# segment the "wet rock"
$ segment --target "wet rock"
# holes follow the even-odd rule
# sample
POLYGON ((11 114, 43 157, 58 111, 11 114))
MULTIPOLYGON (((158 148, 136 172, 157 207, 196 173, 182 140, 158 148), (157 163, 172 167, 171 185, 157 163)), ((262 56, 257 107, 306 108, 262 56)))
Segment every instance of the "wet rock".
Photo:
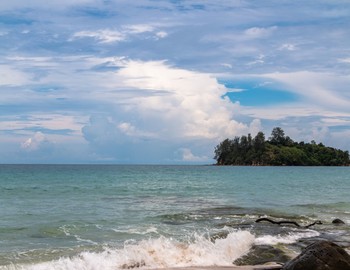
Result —
POLYGON ((218 239, 223 239, 227 238, 227 237, 229 233, 226 231, 222 232, 219 232, 215 234, 211 235, 210 240, 211 238, 212 243, 213 242, 218 239))
POLYGON ((260 245, 256 246, 253 246, 249 253, 233 262, 235 263, 234 264, 238 266, 247 265, 259 265, 264 264, 270 262, 274 262, 283 263, 287 262, 290 258, 281 250, 272 246, 266 245, 260 245))
POLYGON ((350 270, 350 255, 341 247, 332 242, 328 241, 318 241, 306 247, 302 252, 302 253, 292 260, 288 262, 284 265, 283 270, 350 270))
POLYGON ((146 265, 144 261, 140 261, 142 262, 132 262, 128 264, 124 264, 120 267, 123 269, 131 269, 138 268, 142 267, 146 265))
POLYGON ((332 224, 339 225, 345 224, 345 222, 340 219, 337 218, 333 220, 332 223, 332 224))

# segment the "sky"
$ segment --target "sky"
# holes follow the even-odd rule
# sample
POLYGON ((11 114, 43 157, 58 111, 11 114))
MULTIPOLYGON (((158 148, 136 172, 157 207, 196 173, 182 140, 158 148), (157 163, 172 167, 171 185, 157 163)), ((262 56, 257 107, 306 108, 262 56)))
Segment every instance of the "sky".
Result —
POLYGON ((350 0, 314 0, 310 1, 290 0, 135 0, 13 0, 0 2, 0 163, 98 163, 133 164, 212 164, 215 146, 225 139, 250 133, 254 136, 261 130, 268 139, 273 127, 280 127, 295 141, 315 142, 350 151, 350 0))

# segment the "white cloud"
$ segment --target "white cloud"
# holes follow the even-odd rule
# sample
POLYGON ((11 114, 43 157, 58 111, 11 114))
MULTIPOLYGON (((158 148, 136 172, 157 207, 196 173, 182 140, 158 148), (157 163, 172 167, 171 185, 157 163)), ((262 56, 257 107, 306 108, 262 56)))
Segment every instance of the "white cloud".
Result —
POLYGON ((348 118, 343 117, 335 118, 332 117, 328 118, 322 118, 321 120, 329 126, 350 126, 350 112, 348 118))
POLYGON ((330 136, 330 134, 329 130, 327 126, 323 126, 319 127, 313 127, 309 136, 308 141, 315 140, 317 142, 324 142, 326 138, 330 136))
POLYGON ((122 33, 118 31, 116 31, 105 29, 106 30, 90 31, 82 31, 78 32, 73 35, 73 39, 79 38, 83 38, 88 37, 93 38, 97 40, 101 43, 108 43, 124 41, 126 38, 125 34, 122 33))
POLYGON ((349 63, 350 65, 350 58, 342 58, 344 59, 339 59, 338 62, 343 63, 349 63))
MULTIPOLYGON (((119 68, 116 72, 110 72, 104 81, 109 84, 106 91, 106 86, 92 89, 90 93, 85 93, 84 98, 106 103, 115 108, 109 110, 108 116, 92 117, 89 123, 84 126, 82 130, 84 137, 96 151, 108 156, 118 155, 122 152, 130 154, 135 153, 140 153, 141 149, 126 150, 134 144, 142 145, 153 148, 162 145, 167 147, 168 151, 187 147, 180 147, 196 142, 207 147, 210 153, 219 140, 237 135, 245 134, 249 132, 254 133, 261 125, 260 121, 256 120, 249 124, 242 123, 234 120, 235 115, 240 109, 239 105, 233 103, 227 98, 221 98, 229 89, 220 84, 212 74, 196 72, 171 66, 164 61, 140 61, 124 59, 118 62, 119 68)), ((204 161, 206 154, 191 156, 187 150, 184 157, 189 160, 204 161)), ((85 78, 85 84, 90 85, 89 78, 85 78)), ((196 147, 193 151, 200 152, 196 147)), ((159 148, 159 152, 166 151, 159 148)), ((206 158, 206 163, 210 159, 206 158)))
POLYGON ((222 63, 221 66, 231 69, 232 69, 232 65, 227 63, 222 63))
POLYGON ((10 1, 0 1, 0 10, 8 10, 18 8, 24 9, 25 8, 34 8, 45 9, 56 8, 54 9, 60 8, 64 8, 70 6, 78 5, 83 4, 93 3, 98 4, 96 3, 100 1, 98 0, 50 0, 49 2, 44 0, 35 0, 27 1, 17 0, 14 0, 10 1))
POLYGON ((246 91, 246 89, 238 88, 228 88, 227 91, 227 93, 238 93, 246 91))
POLYGON ((350 82, 350 77, 328 73, 321 73, 306 71, 300 71, 296 72, 284 73, 276 72, 278 73, 265 74, 259 75, 262 77, 275 80, 283 84, 286 89, 299 95, 313 104, 327 108, 331 107, 343 110, 348 110, 350 107, 350 101, 343 89, 344 85, 348 85, 350 82))
POLYGON ((154 138, 158 138, 158 136, 159 135, 148 132, 147 132, 140 130, 136 127, 130 123, 126 122, 125 122, 118 124, 118 129, 123 133, 128 136, 133 137, 154 138))
POLYGON ((29 82, 31 77, 27 74, 19 70, 7 65, 0 65, 0 86, 3 85, 16 86, 25 84, 29 82))
POLYGON ((277 26, 274 26, 266 28, 257 27, 253 27, 245 30, 244 33, 244 38, 247 39, 256 39, 265 38, 269 36, 275 31, 277 30, 277 26))
POLYGON ((337 118, 350 117, 350 113, 345 112, 328 110, 322 107, 313 104, 303 103, 293 103, 284 105, 279 104, 274 106, 254 107, 241 107, 241 113, 250 117, 255 118, 266 119, 276 121, 285 119, 289 117, 298 118, 306 118, 312 116, 318 116, 326 117, 337 118))
POLYGON ((258 132, 262 130, 262 125, 260 119, 255 119, 250 123, 249 128, 249 133, 251 133, 253 135, 257 134, 258 132))
POLYGON ((21 148, 25 150, 30 152, 33 151, 41 150, 45 148, 50 148, 52 143, 48 140, 46 136, 41 132, 37 132, 30 138, 29 138, 21 144, 21 148))
POLYGON ((124 41, 130 37, 145 33, 152 33, 156 39, 166 38, 168 34, 164 31, 160 31, 156 32, 157 30, 153 25, 147 24, 136 24, 134 25, 125 25, 121 27, 121 30, 116 30, 104 29, 96 30, 92 31, 92 30, 81 31, 74 33, 70 41, 80 38, 93 38, 102 43, 112 43, 124 41))
POLYGON ((37 56, 39 57, 33 56, 30 57, 26 56, 27 57, 17 55, 15 56, 11 56, 7 57, 7 60, 11 62, 11 63, 15 65, 18 64, 19 67, 27 67, 25 66, 32 67, 47 67, 45 68, 52 67, 58 67, 58 65, 53 58, 54 57, 47 57, 37 56))
POLYGON ((345 149, 349 151, 350 151, 349 143, 350 131, 349 129, 345 129, 347 130, 343 130, 332 132, 330 138, 328 138, 328 145, 332 145, 334 147, 341 149, 345 149))
POLYGON ((182 161, 189 162, 206 162, 210 159, 206 156, 198 156, 194 155, 190 149, 186 148, 180 148, 179 151, 182 157, 182 161))
POLYGON ((60 114, 48 113, 35 113, 37 114, 26 115, 26 117, 22 119, 21 117, 16 117, 8 119, 0 119, 0 130, 8 130, 18 131, 29 130, 33 128, 46 129, 54 131, 69 130, 71 136, 80 136, 82 123, 86 121, 85 116, 75 115, 60 114))
POLYGON ((116 145, 120 144, 123 138, 121 136, 118 132, 117 126, 114 122, 110 117, 106 117, 102 115, 94 115, 90 117, 89 123, 82 128, 82 132, 84 137, 93 147, 97 148, 106 149, 109 151, 113 152, 116 145))
POLYGON ((264 62, 265 55, 261 54, 255 58, 257 59, 251 62, 247 63, 247 65, 251 65, 264 64, 265 60, 264 62))
POLYGON ((279 47, 279 50, 293 51, 297 50, 297 48, 295 44, 286 43, 282 45, 279 47))
POLYGON ((168 35, 168 33, 164 31, 160 31, 156 33, 156 37, 161 39, 167 37, 168 35))
POLYGON ((152 123, 162 123, 163 127, 159 128, 158 133, 162 134, 166 137, 201 138, 211 139, 224 137, 239 133, 248 127, 246 125, 236 122, 233 118, 233 112, 238 109, 237 104, 233 104, 227 99, 220 98, 228 91, 223 85, 219 84, 215 78, 209 74, 195 72, 177 68, 168 65, 163 61, 152 61, 148 62, 136 61, 129 61, 124 67, 117 72, 118 80, 122 82, 125 86, 140 89, 147 89, 158 90, 164 93, 143 97, 134 97, 129 104, 129 110, 137 112, 146 121, 152 123))
POLYGON ((154 27, 150 25, 144 24, 136 24, 134 25, 129 25, 123 26, 123 31, 127 33, 134 34, 138 34, 148 32, 152 32, 154 31, 154 27))

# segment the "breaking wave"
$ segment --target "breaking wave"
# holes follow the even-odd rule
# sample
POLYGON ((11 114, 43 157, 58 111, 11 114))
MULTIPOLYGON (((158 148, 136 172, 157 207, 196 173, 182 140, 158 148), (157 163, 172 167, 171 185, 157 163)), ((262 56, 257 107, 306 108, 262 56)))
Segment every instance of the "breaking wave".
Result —
POLYGON ((101 252, 81 252, 78 256, 66 257, 52 261, 28 264, 0 266, 0 270, 98 270, 132 269, 139 268, 143 269, 199 266, 232 266, 235 260, 247 254, 253 245, 263 245, 290 244, 296 242, 302 238, 316 237, 320 234, 313 230, 293 232, 283 235, 270 235, 254 236, 249 230, 240 230, 236 231, 231 231, 226 238, 220 238, 213 240, 207 235, 194 234, 190 240, 181 242, 172 238, 168 238, 163 236, 155 239, 149 239, 138 242, 132 241, 127 241, 122 248, 118 249, 114 248, 106 248, 101 252))
POLYGON ((226 266, 232 265, 234 261, 248 252, 254 243, 255 237, 248 231, 237 231, 229 233, 225 239, 217 239, 211 242, 210 238, 204 235, 194 235, 192 240, 187 242, 180 242, 170 238, 162 237, 155 239, 144 240, 137 243, 125 243, 124 248, 120 249, 110 249, 106 248, 103 252, 96 253, 92 252, 83 252, 76 256, 69 258, 62 258, 58 260, 33 264, 19 265, 0 266, 0 269, 13 270, 78 270, 76 269, 93 270, 102 269, 106 270, 142 268, 163 268, 172 267, 201 266, 211 266, 215 265, 226 266))

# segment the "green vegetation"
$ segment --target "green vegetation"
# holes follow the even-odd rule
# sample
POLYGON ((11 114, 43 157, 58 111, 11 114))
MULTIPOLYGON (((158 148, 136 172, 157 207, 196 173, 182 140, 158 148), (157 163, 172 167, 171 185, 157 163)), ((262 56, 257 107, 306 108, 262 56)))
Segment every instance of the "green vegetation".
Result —
POLYGON ((322 143, 316 144, 315 140, 310 143, 298 142, 294 142, 289 136, 285 136, 284 132, 280 127, 276 127, 272 131, 270 139, 265 141, 265 136, 263 132, 259 132, 253 139, 250 134, 232 139, 226 139, 216 146, 214 159, 216 159, 218 165, 242 165, 265 166, 350 166, 349 152, 325 146, 322 143))

